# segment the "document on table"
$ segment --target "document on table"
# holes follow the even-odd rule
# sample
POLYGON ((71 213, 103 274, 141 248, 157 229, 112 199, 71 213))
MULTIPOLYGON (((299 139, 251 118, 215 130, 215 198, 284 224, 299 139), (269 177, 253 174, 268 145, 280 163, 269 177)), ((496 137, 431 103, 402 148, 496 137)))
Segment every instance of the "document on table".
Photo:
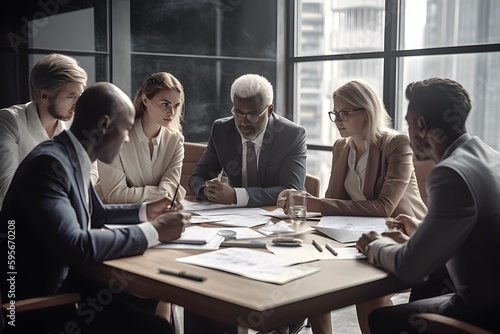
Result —
POLYGON ((323 252, 318 251, 312 244, 303 244, 297 247, 286 247, 267 244, 266 247, 269 251, 276 255, 289 261, 292 261, 296 264, 310 262, 318 260, 329 260, 362 259, 367 258, 354 247, 332 248, 337 252, 337 256, 334 255, 323 246, 323 252))
MULTIPOLYGON (((290 216, 284 213, 282 208, 278 208, 272 211, 268 211, 268 212, 263 215, 265 215, 279 219, 286 219, 290 216)), ((319 212, 311 212, 307 211, 306 214, 306 219, 321 217, 321 213, 319 212)))
POLYGON ((313 227, 322 233, 335 240, 342 243, 352 242, 356 242, 363 233, 374 231, 383 232, 387 227, 385 218, 379 217, 349 216, 323 216, 317 226, 311 226, 313 227))
POLYGON ((245 207, 239 207, 235 205, 228 205, 220 204, 209 202, 194 202, 183 200, 181 203, 183 207, 183 211, 194 213, 204 216, 236 215, 245 216, 263 215, 270 212, 262 208, 252 207, 251 208, 245 207))
POLYGON ((227 226, 240 227, 248 227, 248 228, 268 223, 270 221, 270 217, 267 217, 259 215, 252 215, 248 216, 231 214, 216 216, 206 216, 211 217, 218 218, 218 221, 211 222, 211 224, 227 226))
POLYGON ((253 279, 278 284, 283 284, 314 273, 319 271, 319 268, 303 266, 290 266, 294 262, 283 259, 273 254, 268 253, 252 249, 231 247, 225 249, 194 255, 176 259, 178 261, 184 263, 221 270, 253 279))
POLYGON ((236 237, 234 238, 238 240, 243 239, 263 238, 263 236, 259 233, 249 228, 239 227, 225 227, 221 228, 210 228, 208 229, 218 230, 216 231, 225 230, 230 230, 236 232, 236 237))
POLYGON ((224 241, 224 237, 217 234, 218 230, 217 229, 205 228, 197 226, 193 226, 185 229, 180 238, 169 242, 164 242, 157 245, 153 248, 183 249, 189 249, 212 250, 219 249, 220 244, 224 241))

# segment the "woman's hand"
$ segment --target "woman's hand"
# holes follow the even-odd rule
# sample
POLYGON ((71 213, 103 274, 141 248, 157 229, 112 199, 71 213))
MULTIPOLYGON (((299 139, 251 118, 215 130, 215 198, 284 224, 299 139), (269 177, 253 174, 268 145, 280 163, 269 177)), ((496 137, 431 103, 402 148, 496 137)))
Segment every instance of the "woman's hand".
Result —
POLYGON ((278 196, 276 205, 281 208, 282 208, 285 214, 288 214, 289 212, 289 193, 292 191, 294 191, 294 189, 287 189, 282 191, 281 191, 278 196))

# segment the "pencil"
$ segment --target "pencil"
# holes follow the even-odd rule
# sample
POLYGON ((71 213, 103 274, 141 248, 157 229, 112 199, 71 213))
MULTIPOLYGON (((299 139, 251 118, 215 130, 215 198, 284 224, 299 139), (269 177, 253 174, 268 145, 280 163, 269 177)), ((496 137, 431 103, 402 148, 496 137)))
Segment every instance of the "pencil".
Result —
POLYGON ((205 280, 207 278, 198 275, 190 274, 184 271, 180 271, 169 269, 163 268, 159 268, 159 273, 174 276, 192 280, 201 282, 205 280))
POLYGON ((314 240, 313 239, 312 243, 315 248, 319 251, 322 252, 323 250, 321 246, 314 240))
POLYGON ((170 205, 169 210, 172 210, 173 207, 177 196, 180 184, 180 181, 177 185, 172 201, 170 205))
POLYGON ((220 181, 218 182, 222 181, 223 174, 224 172, 224 168, 222 168, 221 171, 218 176, 217 181, 220 181))
POLYGON ((325 246, 327 249, 328 250, 335 256, 338 256, 338 253, 327 243, 325 246))

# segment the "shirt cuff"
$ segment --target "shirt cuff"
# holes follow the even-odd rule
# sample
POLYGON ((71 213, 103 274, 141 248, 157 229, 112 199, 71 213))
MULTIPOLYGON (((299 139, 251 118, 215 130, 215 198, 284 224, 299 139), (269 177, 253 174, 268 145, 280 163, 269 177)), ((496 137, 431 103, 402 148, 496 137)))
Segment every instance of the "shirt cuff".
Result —
POLYGON ((143 223, 141 223, 137 225, 143 231, 144 235, 147 239, 148 247, 149 248, 158 244, 159 242, 159 235, 155 227, 148 221, 147 214, 147 202, 143 202, 145 203, 142 203, 139 209, 139 221, 143 223))
POLYGON ((234 188, 236 196, 236 205, 242 207, 247 206, 250 197, 247 190, 244 188, 234 188))
POLYGON ((159 242, 159 235, 155 227, 149 222, 145 222, 137 225, 142 231, 147 240, 148 248, 149 248, 158 244, 159 242))

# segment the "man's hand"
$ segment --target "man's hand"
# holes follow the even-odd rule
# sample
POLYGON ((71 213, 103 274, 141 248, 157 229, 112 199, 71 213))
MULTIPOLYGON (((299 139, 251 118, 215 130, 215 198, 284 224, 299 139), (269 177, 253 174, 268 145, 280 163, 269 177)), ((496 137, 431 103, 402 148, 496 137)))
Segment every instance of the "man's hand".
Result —
POLYGON ((221 181, 216 180, 218 179, 213 179, 206 182, 204 190, 204 194, 209 201, 222 204, 236 204, 236 195, 234 189, 230 185, 228 181, 227 177, 223 177, 221 181))
POLYGON ((366 256, 365 250, 367 245, 371 243, 373 241, 382 237, 378 232, 370 231, 372 232, 367 233, 363 233, 360 239, 358 240, 356 244, 356 248, 362 253, 366 256))
POLYGON ((399 231, 408 236, 411 236, 415 231, 419 225, 420 225, 421 221, 414 217, 409 216, 405 214, 400 214, 394 219, 389 220, 385 223, 389 229, 394 230, 392 229, 399 231))
POLYGON ((156 229, 159 235, 160 242, 165 242, 174 240, 179 238, 181 234, 185 229, 185 227, 190 225, 191 214, 189 213, 178 211, 168 211, 162 214, 161 214, 154 219, 151 223, 156 229))
POLYGON ((407 242, 405 241, 409 240, 409 236, 408 236, 401 231, 399 230, 393 230, 391 231, 387 231, 382 233, 382 236, 391 238, 396 241, 396 242, 401 244, 407 242))
POLYGON ((172 206, 172 199, 168 197, 166 197, 159 200, 151 202, 149 202, 146 206, 147 217, 149 221, 153 220, 161 214, 167 211, 174 210, 182 210, 182 206, 179 201, 175 201, 172 206))

